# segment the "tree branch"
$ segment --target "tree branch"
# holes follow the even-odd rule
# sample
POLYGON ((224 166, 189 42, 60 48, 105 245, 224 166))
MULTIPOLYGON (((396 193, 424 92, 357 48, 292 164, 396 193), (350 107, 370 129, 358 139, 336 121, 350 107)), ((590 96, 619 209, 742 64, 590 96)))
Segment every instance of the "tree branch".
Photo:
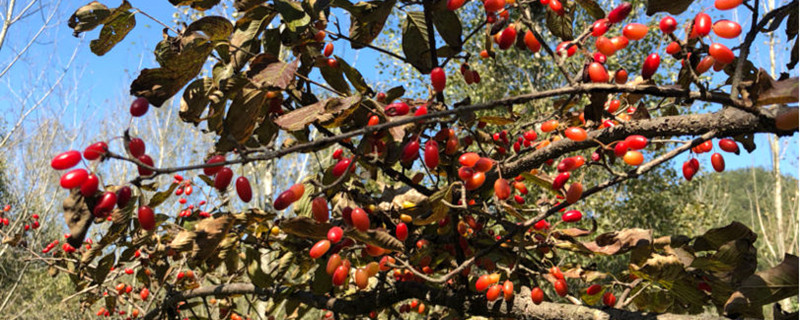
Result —
MULTIPOLYGON (((294 299, 317 309, 327 309, 339 314, 360 315, 392 306, 395 303, 409 299, 419 299, 429 304, 442 306, 479 316, 492 317, 510 317, 520 319, 563 319, 568 318, 576 320, 633 319, 671 320, 718 319, 726 319, 721 317, 710 315, 687 315, 644 313, 611 308, 601 308, 550 302, 543 302, 539 305, 534 305, 530 297, 530 290, 524 287, 515 296, 511 303, 501 299, 493 302, 487 302, 483 294, 447 289, 433 288, 421 283, 411 282, 397 282, 394 290, 386 291, 376 289, 366 292, 361 292, 342 298, 338 298, 314 294, 310 292, 302 291, 288 294, 288 299, 294 299)), ((198 297, 213 296, 221 297, 237 294, 248 294, 269 295, 274 293, 266 289, 257 287, 249 283, 233 283, 204 287, 175 293, 161 305, 146 315, 144 319, 155 319, 162 311, 183 301, 198 297)))

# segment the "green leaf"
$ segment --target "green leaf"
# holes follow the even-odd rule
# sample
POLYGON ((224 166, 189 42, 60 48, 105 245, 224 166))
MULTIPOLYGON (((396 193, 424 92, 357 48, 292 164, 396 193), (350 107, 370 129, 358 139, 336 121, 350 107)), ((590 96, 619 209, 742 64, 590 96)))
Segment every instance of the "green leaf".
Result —
POLYGON ((69 19, 68 26, 74 30, 73 35, 77 37, 80 33, 93 30, 95 28, 106 21, 111 14, 111 11, 104 5, 96 1, 90 3, 81 7, 74 12, 69 19))
POLYGON ((200 11, 204 11, 212 8, 218 4, 221 0, 169 0, 169 2, 175 6, 189 6, 193 9, 200 11))
POLYGON ((428 39, 427 28, 424 17, 424 13, 419 11, 412 11, 407 13, 406 19, 403 21, 402 30, 402 46, 405 57, 413 66, 423 74, 428 74, 432 70, 431 51, 428 44, 428 39))
POLYGON ((280 55, 281 46, 282 46, 280 35, 280 30, 277 28, 271 28, 263 31, 262 40, 262 44, 264 53, 270 54, 276 57, 280 55))
POLYGON ((251 246, 247 246, 245 253, 245 265, 248 276, 255 286, 265 288, 272 284, 272 280, 268 274, 268 270, 263 270, 266 265, 262 259, 266 257, 266 253, 251 246))
POLYGON ((117 8, 103 21, 104 25, 97 40, 90 41, 90 48, 92 52, 99 56, 103 55, 112 49, 117 43, 123 39, 136 24, 135 17, 135 13, 129 11, 132 7, 127 1, 123 1, 123 3, 117 8))
POLYGON ((548 29, 554 36, 558 37, 563 41, 568 41, 573 39, 573 29, 574 3, 570 7, 569 2, 564 4, 564 12, 561 16, 551 10, 546 10, 546 25, 548 29))
POLYGON ((361 94, 370 95, 374 92, 372 90, 368 85, 359 71, 351 66, 343 59, 341 57, 335 56, 339 63, 340 67, 352 86, 361 94))
POLYGON ((601 19, 606 17, 606 14, 600 5, 596 1, 592 0, 576 0, 577 3, 582 7, 595 19, 601 19))
POLYGON ((798 257, 787 253, 780 264, 770 269, 758 272, 745 279, 731 296, 725 304, 724 308, 726 316, 739 317, 758 316, 763 305, 779 301, 786 298, 798 295, 798 257))
POLYGON ((322 295, 330 291, 333 288, 331 276, 327 274, 326 269, 326 264, 325 260, 319 259, 318 265, 314 275, 313 281, 311 283, 311 289, 314 294, 322 295))
POLYGON ((311 17, 305 13, 300 2, 298 2, 287 0, 275 0, 274 2, 276 10, 279 12, 287 27, 292 32, 296 32, 298 28, 305 26, 311 21, 311 17))
MULTIPOLYGON (((457 51, 462 47, 462 25, 458 16, 456 13, 445 8, 433 12, 433 21, 435 28, 447 45, 457 51)), ((440 1, 440 3, 444 3, 447 1, 440 1)))
POLYGON ((671 14, 676 15, 683 13, 693 2, 693 0, 648 0, 646 6, 646 15, 651 16, 659 12, 667 12, 671 14))
POLYGON ((371 43, 380 33, 383 28, 388 17, 397 1, 395 0, 359 2, 353 5, 348 1, 340 0, 334 1, 331 5, 347 10, 350 14, 350 19, 351 23, 349 31, 349 37, 354 40, 350 42, 352 49, 360 49, 371 43))
POLYGON ((189 84, 184 91, 180 104, 179 116, 183 122, 191 122, 196 125, 202 121, 201 116, 209 103, 209 97, 214 84, 213 79, 206 77, 196 80, 189 84))

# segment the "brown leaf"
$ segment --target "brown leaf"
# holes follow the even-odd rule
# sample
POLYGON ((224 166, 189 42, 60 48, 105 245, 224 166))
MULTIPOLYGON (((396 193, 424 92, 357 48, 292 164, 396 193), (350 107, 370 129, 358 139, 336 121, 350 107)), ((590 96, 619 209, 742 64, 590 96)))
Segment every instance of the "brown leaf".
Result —
POLYGON ((90 48, 92 52, 99 56, 103 55, 112 49, 117 43, 123 39, 136 24, 135 17, 135 12, 130 12, 131 6, 126 0, 121 5, 110 13, 111 14, 102 21, 104 25, 97 39, 90 42, 90 48))
POLYGON ((209 16, 200 19, 189 25, 186 30, 177 37, 168 37, 157 44, 155 52, 156 58, 161 68, 149 69, 143 69, 139 76, 132 82, 130 91, 132 95, 146 98, 150 104, 159 107, 176 93, 200 72, 216 42, 227 39, 230 35, 233 27, 227 19, 221 17, 209 16))
POLYGON ((578 237, 587 236, 593 234, 597 229, 597 223, 595 219, 591 219, 592 223, 592 228, 588 230, 580 228, 571 228, 555 230, 553 232, 554 237, 558 237, 561 235, 571 237, 578 237))
POLYGON ((328 99, 314 103, 294 110, 280 116, 274 121, 277 126, 286 131, 295 131, 303 129, 308 125, 318 120, 325 111, 327 104, 339 104, 339 100, 335 98, 328 98, 328 99))
POLYGON ((648 0, 646 6, 647 10, 646 13, 649 17, 659 12, 667 12, 671 14, 676 15, 683 13, 693 2, 693 0, 648 0))
POLYGON ((555 36, 559 38, 563 41, 568 41, 573 39, 573 24, 575 4, 572 2, 563 2, 563 9, 564 13, 560 15, 551 10, 546 10, 546 25, 549 31, 555 36))
POLYGON ((204 11, 214 7, 221 1, 219 0, 169 0, 169 2, 175 6, 189 6, 193 9, 200 11, 204 11))
POLYGON ((278 88, 282 90, 286 89, 292 81, 298 68, 300 60, 297 59, 290 63, 278 62, 272 63, 260 70, 252 70, 248 71, 248 75, 254 84, 260 88, 278 88))
POLYGON ((746 226, 743 224, 735 221, 724 227, 711 229, 701 236, 696 238, 692 248, 696 251, 702 251, 719 250, 721 246, 731 241, 743 239, 748 241, 753 244, 758 236, 746 226))
POLYGON ((640 102, 633 114, 631 115, 631 119, 634 120, 641 120, 650 119, 651 117, 646 107, 643 103, 640 102))
POLYGON ((431 59, 432 50, 429 49, 427 25, 425 24, 424 13, 419 11, 409 11, 403 22, 402 29, 402 46, 403 52, 410 64, 423 74, 428 74, 432 70, 431 59))
POLYGON ((452 196, 454 187, 454 183, 444 188, 437 191, 427 199, 431 207, 430 215, 424 217, 424 215, 413 221, 414 225, 425 225, 436 222, 445 217, 450 208, 441 201, 452 202, 452 196))
POLYGON ((600 19, 605 18, 606 14, 600 5, 596 1, 592 0, 576 0, 577 3, 582 7, 595 19, 600 19))
POLYGON ((232 136, 238 143, 244 143, 251 137, 256 126, 262 121, 266 114, 265 106, 267 100, 265 91, 248 88, 243 88, 231 103, 225 118, 222 137, 232 136))
POLYGON ((90 31, 106 21, 111 14, 111 11, 104 5, 96 1, 94 1, 77 9, 71 16, 68 21, 68 26, 74 30, 73 35, 77 37, 81 32, 90 31))
POLYGON ((798 77, 789 78, 781 81, 777 81, 771 77, 768 73, 761 69, 758 74, 758 78, 753 86, 751 93, 756 99, 755 106, 762 106, 776 104, 798 103, 798 92, 800 87, 798 85, 798 77))
POLYGON ((503 117, 495 116, 483 116, 478 118, 478 121, 481 121, 490 124, 502 126, 511 124, 515 122, 515 120, 513 119, 503 117))
POLYGON ((327 239, 327 234, 332 225, 328 223, 321 223, 309 217, 295 217, 280 221, 280 227, 282 231, 299 237, 317 240, 327 239))
POLYGON ((403 252, 405 249, 403 242, 394 237, 387 232, 382 230, 368 230, 365 232, 361 232, 355 229, 350 229, 346 231, 345 235, 352 238, 365 243, 394 251, 403 252))
POLYGON ((610 232, 599 235, 594 241, 581 243, 588 249, 597 254, 609 255, 613 255, 625 253, 637 247, 648 247, 653 243, 652 230, 634 228, 632 229, 625 229, 618 231, 610 232))
POLYGON ((195 232, 185 230, 178 233, 169 245, 169 247, 178 251, 186 251, 190 250, 195 239, 197 235, 195 232))
POLYGON ((189 84, 184 91, 180 104, 180 108, 179 115, 182 121, 187 122, 191 122, 196 125, 203 119, 200 118, 210 101, 209 96, 213 87, 213 79, 206 77, 203 78, 196 80, 189 84))
POLYGON ((778 265, 770 269, 758 272, 745 279, 724 305, 725 315, 732 317, 746 317, 754 314, 754 311, 760 311, 762 306, 766 304, 779 301, 786 298, 798 295, 798 257, 790 254, 786 254, 783 261, 778 265))
POLYGON ((235 0, 233 5, 234 9, 241 12, 249 10, 267 1, 265 0, 235 0))
POLYGON ((191 263, 197 265, 214 255, 218 246, 228 233, 233 224, 234 218, 230 215, 224 215, 217 218, 210 218, 202 220, 195 225, 195 232, 196 234, 191 255, 191 263))
POLYGON ((86 199, 80 192, 78 188, 70 190, 70 195, 63 201, 64 217, 71 234, 67 239, 68 243, 75 248, 79 248, 82 244, 88 230, 92 223, 93 217, 86 199))
POLYGON ((240 70, 253 56, 253 54, 259 53, 261 49, 261 41, 259 41, 259 36, 278 13, 272 7, 264 6, 255 6, 247 10, 235 23, 234 30, 230 40, 230 64, 233 70, 240 70))
POLYGON ((335 1, 332 5, 340 7, 350 12, 350 17, 351 23, 349 31, 351 38, 355 40, 350 42, 352 49, 359 49, 372 42, 380 33, 384 26, 386 21, 394 6, 397 0, 391 0, 387 1, 373 1, 359 2, 355 4, 344 3, 348 1, 335 1))

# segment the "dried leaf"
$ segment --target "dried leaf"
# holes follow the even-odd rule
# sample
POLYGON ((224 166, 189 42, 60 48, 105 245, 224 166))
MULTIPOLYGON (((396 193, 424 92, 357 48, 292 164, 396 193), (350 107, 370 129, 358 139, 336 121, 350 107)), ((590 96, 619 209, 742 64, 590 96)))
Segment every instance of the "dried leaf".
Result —
POLYGON ((602 234, 596 237, 594 241, 581 243, 588 249, 597 254, 608 255, 613 255, 625 253, 638 247, 648 247, 653 243, 652 230, 634 228, 632 229, 625 229, 618 231, 610 232, 602 234))
MULTIPOLYGON (((252 58, 254 53, 259 53, 261 49, 261 44, 259 40, 259 36, 278 13, 270 7, 264 6, 258 6, 251 10, 246 11, 243 16, 236 21, 230 41, 230 53, 232 70, 239 70, 252 58)), ((263 40, 266 41, 276 39, 275 35, 269 36, 265 34, 263 40)))
POLYGON ((287 89, 294 78, 299 65, 300 60, 297 59, 290 63, 278 62, 272 63, 260 70, 249 70, 248 75, 254 84, 260 88, 277 88, 283 90, 287 89))
POLYGON ((200 118, 210 101, 209 97, 214 84, 213 79, 206 77, 196 80, 189 84, 184 91, 180 104, 180 108, 179 115, 182 121, 186 122, 190 122, 196 125, 203 119, 200 118))
POLYGON ((421 217, 412 221, 416 225, 425 225, 436 222, 445 217, 450 208, 441 201, 452 202, 452 196, 455 183, 453 183, 444 188, 439 190, 428 198, 428 202, 430 203, 431 209, 430 215, 426 217, 421 217))
POLYGON ((366 44, 370 44, 380 33, 383 28, 388 17, 397 1, 395 0, 389 0, 385 1, 368 1, 352 4, 347 1, 333 1, 332 5, 349 11, 351 23, 349 31, 350 37, 355 40, 350 42, 352 49, 358 49, 363 48, 366 44))
POLYGON ((565 2, 563 5, 564 14, 559 15, 552 10, 547 10, 545 15, 547 28, 553 35, 559 38, 563 41, 568 41, 573 39, 573 25, 575 3, 565 2))
POLYGON ((757 98, 755 106, 762 106, 776 104, 798 103, 798 92, 800 88, 798 84, 798 77, 795 77, 780 81, 775 81, 772 77, 765 73, 763 73, 764 77, 759 76, 759 78, 769 82, 768 88, 759 92, 755 95, 757 98))
POLYGON ((372 89, 368 85, 359 71, 351 66, 343 59, 341 57, 335 56, 335 57, 339 62, 340 67, 350 83, 357 91, 363 95, 372 95, 373 93, 372 89))
POLYGON ((438 1, 439 7, 438 9, 432 12, 434 26, 436 30, 447 45, 447 47, 453 49, 455 52, 460 51, 462 44, 462 24, 457 14, 453 11, 448 10, 445 5, 447 1, 438 1))
POLYGON ((135 12, 130 12, 131 5, 125 0, 118 8, 114 9, 108 17, 103 20, 103 27, 97 40, 90 41, 90 48, 92 52, 99 56, 103 55, 112 49, 117 43, 123 39, 136 24, 135 17, 135 12))
POLYGON ((606 14, 600 5, 596 1, 592 0, 576 0, 576 2, 588 12, 590 16, 591 16, 595 19, 601 19, 606 17, 606 14))
POLYGON ((298 28, 305 26, 311 21, 311 17, 304 11, 300 2, 298 2, 287 0, 275 0, 274 2, 275 8, 280 14, 287 28, 292 32, 296 32, 298 28))
POLYGON ((701 236, 696 238, 693 245, 693 249, 696 251, 703 251, 718 250, 723 245, 731 241, 742 239, 749 241, 751 243, 755 242, 757 235, 746 226, 743 224, 735 221, 724 227, 711 229, 701 236))
POLYGON ((233 5, 234 9, 241 12, 249 10, 267 1, 265 0, 235 0, 233 5))
POLYGON ((745 279, 733 294, 729 298, 724 307, 725 315, 731 317, 741 317, 756 316, 753 311, 760 312, 762 306, 766 304, 776 302, 786 298, 798 295, 798 257, 787 253, 780 264, 770 269, 758 272, 745 279))
POLYGON ((515 120, 513 119, 503 117, 495 116, 483 116, 478 118, 478 121, 486 122, 485 123, 494 125, 503 126, 515 123, 515 120))
POLYGON ((693 2, 693 0, 648 0, 646 6, 647 12, 646 10, 646 15, 651 16, 659 12, 667 12, 671 14, 676 15, 683 13, 693 2))
POLYGON ((282 231, 299 237, 317 240, 327 239, 327 234, 332 225, 328 223, 321 223, 309 217, 295 217, 280 221, 280 227, 282 231))
POLYGON ((158 206, 171 196, 180 184, 180 183, 173 182, 167 190, 161 191, 152 196, 149 202, 148 201, 148 206, 152 208, 156 208, 158 206))
POLYGON ((79 248, 82 244, 88 230, 91 225, 93 218, 87 198, 86 198, 80 193, 79 188, 70 190, 70 194, 63 202, 64 217, 67 225, 70 231, 70 235, 67 239, 68 243, 75 248, 79 248))
POLYGON ((431 51, 428 44, 428 39, 427 28, 424 17, 424 13, 419 11, 410 11, 403 22, 402 45, 404 55, 411 65, 423 74, 428 74, 432 70, 431 51))
POLYGON ((116 260, 116 256, 114 252, 111 252, 100 260, 94 270, 92 277, 95 283, 99 283, 102 284, 113 266, 116 260))
POLYGON ((261 123, 265 116, 267 111, 265 107, 267 99, 267 95, 265 91, 248 88, 244 88, 236 96, 231 103, 224 121, 222 138, 230 136, 234 138, 238 143, 244 143, 251 137, 257 124, 261 123))
POLYGON ((219 0, 169 0, 169 2, 175 6, 189 6, 193 9, 200 11, 204 11, 214 7, 221 1, 219 0))
POLYGON ((74 30, 73 35, 77 37, 81 32, 90 31, 106 21, 111 14, 111 11, 104 5, 97 1, 94 1, 77 9, 71 16, 68 22, 68 26, 74 30))
POLYGON ((394 237, 387 232, 382 230, 368 230, 365 232, 361 232, 355 229, 349 229, 345 234, 349 237, 368 244, 395 251, 402 252, 405 250, 404 243, 394 237))

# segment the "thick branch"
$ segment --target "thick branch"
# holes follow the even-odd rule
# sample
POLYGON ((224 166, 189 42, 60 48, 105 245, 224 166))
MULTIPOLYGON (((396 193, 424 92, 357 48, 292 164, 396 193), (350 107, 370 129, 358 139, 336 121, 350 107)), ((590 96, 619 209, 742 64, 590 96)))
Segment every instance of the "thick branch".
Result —
MULTIPOLYGON (((342 298, 323 296, 303 291, 290 294, 289 298, 298 300, 305 304, 318 309, 325 309, 344 314, 355 315, 367 314, 371 311, 391 307, 396 303, 409 299, 419 299, 429 304, 443 306, 477 316, 494 317, 510 317, 520 319, 573 319, 577 320, 632 319, 674 320, 683 319, 725 319, 720 317, 709 315, 686 315, 643 313, 611 308, 598 308, 569 304, 545 302, 535 306, 530 297, 530 290, 523 287, 509 304, 502 300, 487 302, 483 294, 471 292, 463 292, 446 289, 433 288, 421 283, 411 282, 400 282, 395 284, 394 290, 383 291, 379 290, 358 293, 342 298)), ((176 293, 168 298, 163 304, 146 315, 144 319, 155 319, 162 310, 179 302, 199 297, 212 296, 222 297, 237 294, 271 294, 265 289, 256 287, 249 283, 234 283, 204 287, 176 293)))

